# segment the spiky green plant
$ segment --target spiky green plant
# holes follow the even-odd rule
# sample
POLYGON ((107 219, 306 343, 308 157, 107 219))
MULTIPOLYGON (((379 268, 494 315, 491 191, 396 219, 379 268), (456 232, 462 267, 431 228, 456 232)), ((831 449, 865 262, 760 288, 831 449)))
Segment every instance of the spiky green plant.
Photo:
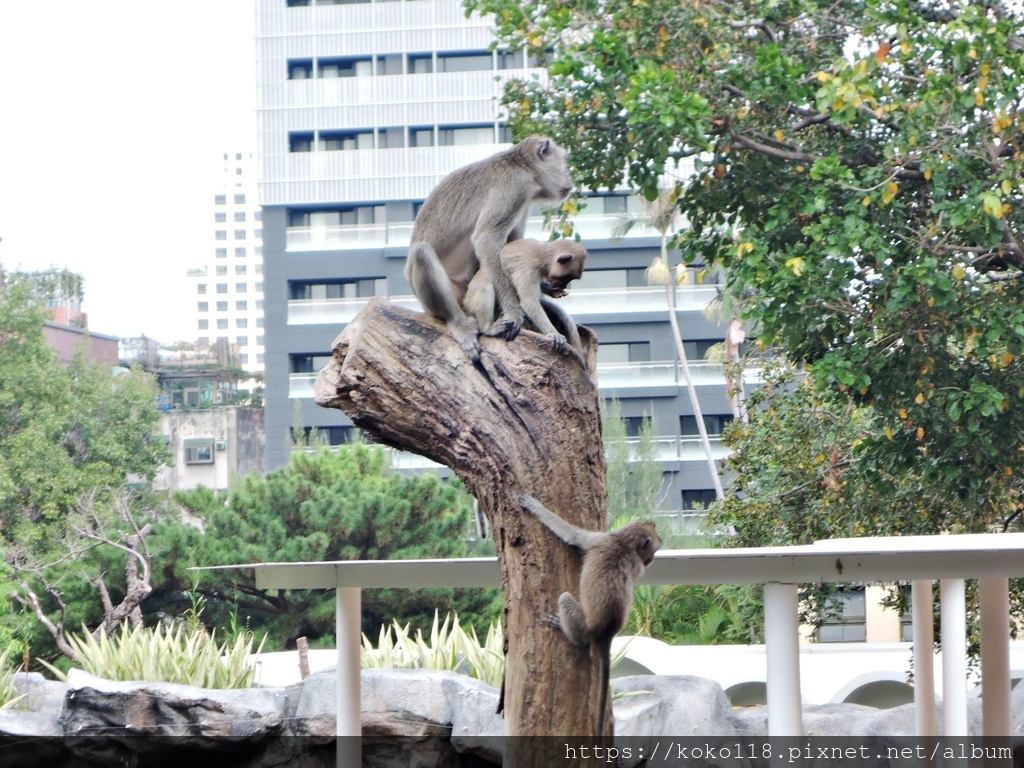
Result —
POLYGON ((6 709, 14 707, 25 695, 19 694, 14 682, 14 674, 19 671, 19 668, 9 665, 8 660, 12 648, 6 648, 0 655, 0 709, 6 709))
MULTIPOLYGON (((96 676, 119 681, 141 681, 175 683, 207 688, 249 688, 253 683, 256 665, 246 660, 254 651, 255 637, 250 633, 239 634, 233 641, 217 643, 214 632, 208 634, 203 627, 190 629, 180 624, 169 628, 122 625, 120 631, 109 637, 103 630, 95 638, 83 628, 82 635, 69 635, 68 640, 78 656, 81 668, 96 676)), ((50 665, 45 666, 64 680, 64 675, 50 665)), ((257 655, 262 651, 265 635, 255 651, 257 655)))

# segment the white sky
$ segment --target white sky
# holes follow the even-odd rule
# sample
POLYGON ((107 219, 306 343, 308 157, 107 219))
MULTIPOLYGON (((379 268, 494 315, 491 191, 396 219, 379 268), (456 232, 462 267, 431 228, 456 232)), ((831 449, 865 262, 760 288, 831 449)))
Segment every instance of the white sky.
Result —
POLYGON ((0 0, 0 262, 6 270, 66 267, 85 276, 85 308, 93 332, 124 337, 144 334, 164 342, 197 337, 190 310, 195 298, 186 292, 186 268, 201 263, 213 244, 213 200, 222 153, 255 149, 255 90, 252 0, 103 0, 89 3, 78 0, 0 0))

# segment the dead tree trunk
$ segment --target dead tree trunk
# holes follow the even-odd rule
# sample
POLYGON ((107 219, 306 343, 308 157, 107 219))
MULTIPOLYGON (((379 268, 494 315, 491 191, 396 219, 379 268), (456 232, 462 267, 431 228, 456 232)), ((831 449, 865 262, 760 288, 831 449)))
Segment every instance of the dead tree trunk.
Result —
MULTIPOLYGON (((481 337, 483 352, 479 366, 473 365, 438 321, 374 298, 334 341, 332 362, 320 371, 314 392, 318 405, 343 409, 366 434, 382 443, 422 455, 451 467, 475 496, 490 522, 497 547, 504 599, 506 642, 505 735, 592 735, 596 729, 599 677, 598 655, 572 647, 548 621, 563 590, 577 593, 581 559, 522 510, 516 498, 525 491, 567 520, 590 530, 607 530, 606 468, 601 437, 599 394, 587 369, 574 354, 556 355, 542 336, 524 331, 513 343, 481 337)), ((581 330, 593 361, 597 342, 591 333, 581 330)))

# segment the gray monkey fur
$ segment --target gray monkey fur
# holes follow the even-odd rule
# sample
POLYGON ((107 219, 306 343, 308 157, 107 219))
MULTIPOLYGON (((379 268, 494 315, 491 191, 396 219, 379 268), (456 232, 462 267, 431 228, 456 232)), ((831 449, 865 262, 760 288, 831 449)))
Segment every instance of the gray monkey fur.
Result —
POLYGON ((523 238, 529 206, 536 201, 560 202, 569 195, 573 187, 566 163, 566 152, 548 137, 530 136, 509 149, 454 171, 443 179, 426 198, 414 222, 405 275, 414 293, 428 313, 447 322, 450 331, 472 360, 479 360, 478 326, 460 306, 470 282, 478 269, 484 270, 493 282, 500 316, 482 332, 510 340, 518 334, 525 318, 509 279, 499 264, 499 252, 508 242, 523 238))
POLYGON ((519 500, 524 509, 532 514, 563 542, 582 551, 583 558, 578 601, 567 591, 560 596, 558 617, 551 617, 552 623, 560 628, 570 642, 577 646, 596 646, 601 656, 601 691, 598 706, 597 736, 603 736, 610 675, 610 651, 612 639, 626 624, 632 606, 634 582, 652 561, 662 542, 650 520, 634 521, 619 529, 609 532, 587 531, 569 523, 548 509, 532 496, 521 494, 519 500))
MULTIPOLYGON (((507 244, 499 253, 499 264, 511 283, 524 314, 537 331, 548 336, 553 343, 557 352, 563 353, 570 344, 584 358, 585 353, 576 324, 565 310, 541 293, 559 296, 565 296, 565 289, 572 280, 580 279, 588 253, 580 243, 571 240, 545 241, 522 239, 507 244)), ((493 323, 497 308, 494 285, 485 272, 480 269, 469 284, 464 302, 465 310, 477 320, 482 329, 493 323)))

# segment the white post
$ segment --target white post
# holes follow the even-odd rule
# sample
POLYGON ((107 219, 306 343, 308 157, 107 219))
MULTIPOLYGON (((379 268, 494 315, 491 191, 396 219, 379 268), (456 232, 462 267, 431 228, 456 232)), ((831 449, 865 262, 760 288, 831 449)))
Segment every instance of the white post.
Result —
POLYGON ((934 676, 934 638, 933 595, 932 582, 928 580, 913 580, 912 585, 911 601, 912 606, 915 721, 915 730, 918 737, 936 737, 935 685, 934 676))
POLYGON ((965 583, 963 579, 941 579, 940 584, 940 621, 943 681, 943 737, 963 737, 969 735, 968 727, 966 687, 967 665, 967 648, 965 583))
POLYGON ((798 615, 798 586, 793 584, 764 584, 765 639, 766 643, 768 728, 768 737, 802 736, 802 715, 799 658, 798 615))
POLYGON ((361 764, 361 691, 360 668, 361 626, 361 590, 357 587, 338 587, 336 591, 336 637, 337 657, 336 700, 337 767, 358 768, 361 764))
POLYGON ((987 737, 1008 737, 1011 732, 1010 703, 1011 697, 1009 650, 1009 611, 1008 578, 983 578, 978 580, 980 601, 980 623, 983 735, 987 737))

